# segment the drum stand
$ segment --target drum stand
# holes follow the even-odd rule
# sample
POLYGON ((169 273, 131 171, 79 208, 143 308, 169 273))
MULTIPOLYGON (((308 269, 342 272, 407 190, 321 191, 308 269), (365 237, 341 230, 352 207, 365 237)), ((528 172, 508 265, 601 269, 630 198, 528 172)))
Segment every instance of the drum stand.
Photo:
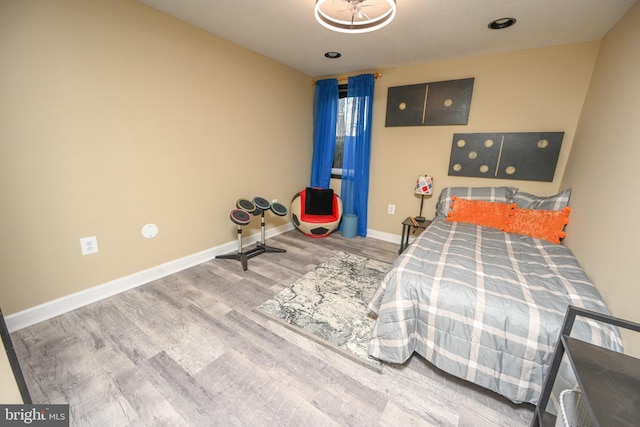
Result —
POLYGON ((243 253, 242 242, 242 228, 239 224, 237 227, 238 245, 238 249, 237 253, 232 253, 224 255, 219 255, 215 258, 226 259, 234 259, 240 261, 244 272, 248 267, 248 259, 264 253, 265 249, 259 246, 257 246, 243 253))
POLYGON ((238 224, 237 228, 238 244, 238 249, 237 253, 232 253, 224 255, 219 255, 215 258, 226 259, 232 259, 240 261, 244 272, 248 269, 248 259, 267 252, 274 253, 283 253, 287 250, 267 246, 265 243, 265 211, 262 209, 261 218, 261 238, 260 242, 257 242, 255 247, 245 252, 243 251, 242 242, 242 227, 238 224))
POLYGON ((256 243, 256 249, 260 248, 263 249, 263 252, 272 253, 283 253, 287 250, 272 247, 265 245, 265 212, 266 211, 262 210, 261 217, 261 241, 256 243))

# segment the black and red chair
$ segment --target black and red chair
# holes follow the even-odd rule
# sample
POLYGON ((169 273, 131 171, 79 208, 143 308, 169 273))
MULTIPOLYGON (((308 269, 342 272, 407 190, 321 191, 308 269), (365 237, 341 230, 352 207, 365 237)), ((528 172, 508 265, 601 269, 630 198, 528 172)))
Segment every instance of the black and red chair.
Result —
POLYGON ((306 235, 315 238, 326 237, 338 228, 343 212, 342 199, 331 189, 321 189, 308 187, 295 195, 292 200, 290 209, 292 221, 296 228, 306 235))

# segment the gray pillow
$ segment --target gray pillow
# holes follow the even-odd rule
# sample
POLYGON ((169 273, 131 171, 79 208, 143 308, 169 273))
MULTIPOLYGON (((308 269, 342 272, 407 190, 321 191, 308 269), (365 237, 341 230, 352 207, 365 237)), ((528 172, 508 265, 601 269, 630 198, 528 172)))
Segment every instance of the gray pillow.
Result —
POLYGON ((436 216, 441 216, 446 217, 447 213, 451 210, 452 197, 455 196, 470 200, 477 200, 495 202, 513 203, 513 198, 518 189, 515 187, 502 186, 504 187, 452 187, 444 188, 441 192, 436 207, 436 216))
POLYGON ((553 210, 557 211, 561 210, 565 207, 568 206, 571 193, 571 189, 567 189, 553 196, 543 197, 524 192, 519 192, 514 195, 513 201, 520 208, 539 210, 553 210))

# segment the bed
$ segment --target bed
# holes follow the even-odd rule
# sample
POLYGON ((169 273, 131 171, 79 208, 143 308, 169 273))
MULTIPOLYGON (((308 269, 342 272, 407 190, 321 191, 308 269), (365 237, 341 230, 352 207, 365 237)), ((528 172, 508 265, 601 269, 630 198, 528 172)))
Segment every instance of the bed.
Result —
MULTIPOLYGON (((537 404, 567 307, 571 305, 609 314, 600 295, 568 248, 540 237, 531 237, 520 230, 509 228, 509 221, 517 218, 513 212, 532 211, 534 215, 551 215, 564 211, 568 219, 569 190, 555 196, 542 198, 526 193, 519 194, 514 187, 489 187, 475 188, 445 188, 439 197, 434 221, 397 259, 372 298, 369 308, 377 317, 369 350, 371 356, 387 362, 402 364, 415 352, 442 370, 496 392, 515 402, 537 404), (455 220, 456 208, 462 201, 483 203, 495 211, 497 206, 508 213, 489 212, 484 219, 455 220), (498 224, 491 223, 499 217, 498 224)), ((618 351, 623 351, 619 331, 611 326, 583 320, 575 324, 573 336, 618 351)), ((564 368, 556 381, 556 388, 571 388, 574 384, 570 370, 564 368)), ((565 221, 555 233, 556 242, 563 237, 565 221)), ((543 222, 524 217, 524 226, 543 222)), ((480 205, 472 205, 470 212, 478 213, 480 205)))

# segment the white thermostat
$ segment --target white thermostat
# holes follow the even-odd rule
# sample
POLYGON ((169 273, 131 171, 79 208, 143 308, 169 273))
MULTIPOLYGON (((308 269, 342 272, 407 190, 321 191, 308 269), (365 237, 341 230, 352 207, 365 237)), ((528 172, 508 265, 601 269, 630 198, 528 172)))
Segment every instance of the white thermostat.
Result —
POLYGON ((146 238, 153 238, 157 235, 158 231, 158 229, 157 225, 153 224, 146 224, 142 229, 141 234, 146 238))

